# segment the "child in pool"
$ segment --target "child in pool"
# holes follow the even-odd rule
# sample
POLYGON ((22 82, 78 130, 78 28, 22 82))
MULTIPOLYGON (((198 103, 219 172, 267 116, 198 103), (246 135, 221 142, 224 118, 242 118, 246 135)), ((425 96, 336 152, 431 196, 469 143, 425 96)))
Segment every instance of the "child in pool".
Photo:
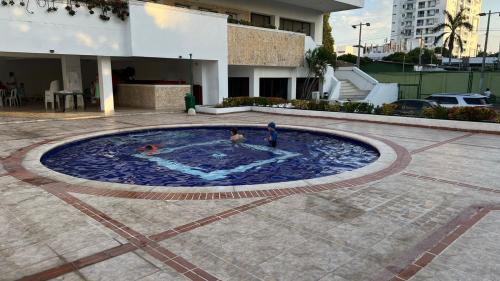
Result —
POLYGON ((231 131, 231 136, 230 138, 231 142, 236 143, 240 143, 245 141, 245 138, 243 134, 239 134, 237 128, 232 128, 231 131))
POLYGON ((159 145, 151 144, 149 144, 137 149, 141 152, 147 155, 147 156, 151 156, 157 153, 159 148, 159 145))
POLYGON ((264 139, 269 142, 269 143, 272 147, 276 147, 277 145, 277 141, 278 135, 276 129, 276 125, 274 122, 270 122, 267 127, 268 131, 268 136, 264 139))

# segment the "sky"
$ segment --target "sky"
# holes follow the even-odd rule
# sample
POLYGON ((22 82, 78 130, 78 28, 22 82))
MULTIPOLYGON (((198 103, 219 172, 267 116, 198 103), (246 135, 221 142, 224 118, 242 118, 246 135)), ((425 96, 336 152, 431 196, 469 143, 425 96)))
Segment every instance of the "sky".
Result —
MULTIPOLYGON (((333 30, 333 35, 335 40, 336 46, 357 45, 358 41, 358 30, 352 28, 352 24, 359 24, 360 21, 370 23, 371 27, 363 27, 362 41, 362 45, 366 44, 369 45, 383 44, 386 40, 390 40, 390 36, 392 20, 392 10, 393 0, 365 0, 365 6, 361 9, 332 13, 330 20, 333 30)), ((490 32, 488 47, 488 52, 498 52, 500 41, 500 15, 491 15, 490 32)), ((500 0, 482 0, 482 11, 485 12, 492 9, 492 12, 500 12, 500 0)), ((479 31, 479 41, 482 47, 484 45, 487 21, 487 17, 481 17, 481 21, 479 31)))

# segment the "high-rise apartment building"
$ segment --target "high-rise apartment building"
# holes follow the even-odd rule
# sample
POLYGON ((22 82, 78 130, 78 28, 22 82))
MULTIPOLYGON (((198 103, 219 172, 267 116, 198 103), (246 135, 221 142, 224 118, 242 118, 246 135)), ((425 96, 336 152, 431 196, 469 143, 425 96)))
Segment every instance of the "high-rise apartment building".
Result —
POLYGON ((454 56, 476 56, 478 49, 478 31, 480 18, 478 15, 481 11, 482 0, 394 0, 393 8, 391 38, 392 42, 398 46, 400 50, 407 51, 420 46, 430 48, 437 47, 441 47, 446 36, 434 45, 435 38, 443 31, 435 32, 431 32, 437 25, 446 21, 445 10, 455 16, 463 8, 469 21, 474 27, 473 31, 462 30, 458 33, 464 42, 464 49, 462 53, 456 43, 453 52, 454 56))

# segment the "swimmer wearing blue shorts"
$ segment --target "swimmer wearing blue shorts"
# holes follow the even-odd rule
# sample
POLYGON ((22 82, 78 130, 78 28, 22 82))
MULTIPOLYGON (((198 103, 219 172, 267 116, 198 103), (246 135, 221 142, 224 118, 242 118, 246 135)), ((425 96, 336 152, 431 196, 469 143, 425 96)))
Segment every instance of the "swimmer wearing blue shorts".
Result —
POLYGON ((278 135, 276 129, 276 125, 274 122, 270 122, 267 127, 268 131, 268 136, 264 139, 269 142, 269 143, 272 147, 276 147, 277 145, 277 141, 278 135))

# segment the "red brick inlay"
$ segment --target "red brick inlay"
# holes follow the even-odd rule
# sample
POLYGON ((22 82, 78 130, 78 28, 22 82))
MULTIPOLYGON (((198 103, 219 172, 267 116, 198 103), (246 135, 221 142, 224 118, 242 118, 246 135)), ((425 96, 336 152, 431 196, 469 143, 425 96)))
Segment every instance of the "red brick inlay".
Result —
POLYGON ((393 274, 389 275, 383 273, 378 277, 372 280, 408 280, 417 274, 417 272, 429 264, 456 240, 491 211, 495 211, 500 210, 500 206, 484 206, 482 207, 474 206, 466 209, 456 218, 425 239, 403 256, 397 260, 407 262, 403 267, 395 266, 391 266, 387 268, 393 274), (394 268, 391 270, 388 268, 394 268))
POLYGON ((284 196, 295 194, 315 192, 356 186, 382 179, 393 174, 398 173, 408 166, 411 160, 411 155, 405 148, 391 141, 375 136, 368 136, 384 143, 389 146, 396 152, 397 158, 390 166, 377 172, 360 177, 333 183, 311 186, 253 191, 225 192, 199 193, 152 192, 143 192, 91 187, 80 185, 76 185, 59 182, 53 179, 37 175, 25 169, 22 165, 22 160, 28 151, 38 146, 48 142, 47 141, 29 146, 17 151, 2 161, 5 170, 12 176, 34 185, 40 185, 54 183, 59 184, 61 188, 68 192, 79 193, 100 196, 135 199, 156 200, 213 200, 230 199, 284 196))
POLYGON ((470 189, 479 191, 490 192, 500 194, 500 188, 494 189, 496 188, 485 187, 466 183, 455 181, 444 179, 433 177, 415 174, 413 173, 403 172, 405 173, 400 174, 407 177, 410 177, 422 180, 444 183, 470 189))
POLYGON ((467 134, 450 139, 444 141, 438 142, 434 144, 417 149, 414 150, 410 153, 413 154, 417 154, 434 148, 447 144, 451 143, 455 141, 463 139, 471 136, 475 134, 473 133, 469 133, 467 134))
POLYGON ((76 260, 32 275, 26 276, 18 280, 21 281, 40 281, 53 279, 63 275, 74 271, 106 260, 115 257, 119 256, 137 249, 137 247, 129 243, 112 248, 108 249, 98 253, 82 258, 76 260))
POLYGON ((159 244, 155 241, 119 222, 110 217, 104 213, 89 205, 63 190, 61 192, 59 184, 48 184, 44 185, 40 185, 41 188, 52 194, 108 228, 129 241, 131 245, 137 248, 140 248, 166 265, 171 267, 178 272, 191 279, 192 280, 207 280, 203 277, 192 270, 197 269, 197 272, 202 272, 204 276, 210 276, 210 280, 217 280, 217 278, 204 271, 183 258, 170 251, 159 244))
MULTIPOLYGON (((26 277, 19 280, 28 281, 35 280, 39 281, 52 279, 85 267, 119 256, 138 249, 138 246, 128 243, 79 259, 26 277)), ((149 236, 148 238, 157 242, 172 238, 182 233, 190 231, 199 227, 213 223, 244 212, 251 209, 264 205, 283 198, 284 197, 271 197, 262 199, 230 209, 208 217, 153 235, 149 236)), ((185 274, 195 278, 195 274, 204 278, 199 280, 215 280, 208 273, 198 268, 193 268, 194 273, 186 272, 185 274)), ((168 264, 179 268, 177 264, 180 260, 183 264, 185 261, 178 259, 174 262, 168 264)))

